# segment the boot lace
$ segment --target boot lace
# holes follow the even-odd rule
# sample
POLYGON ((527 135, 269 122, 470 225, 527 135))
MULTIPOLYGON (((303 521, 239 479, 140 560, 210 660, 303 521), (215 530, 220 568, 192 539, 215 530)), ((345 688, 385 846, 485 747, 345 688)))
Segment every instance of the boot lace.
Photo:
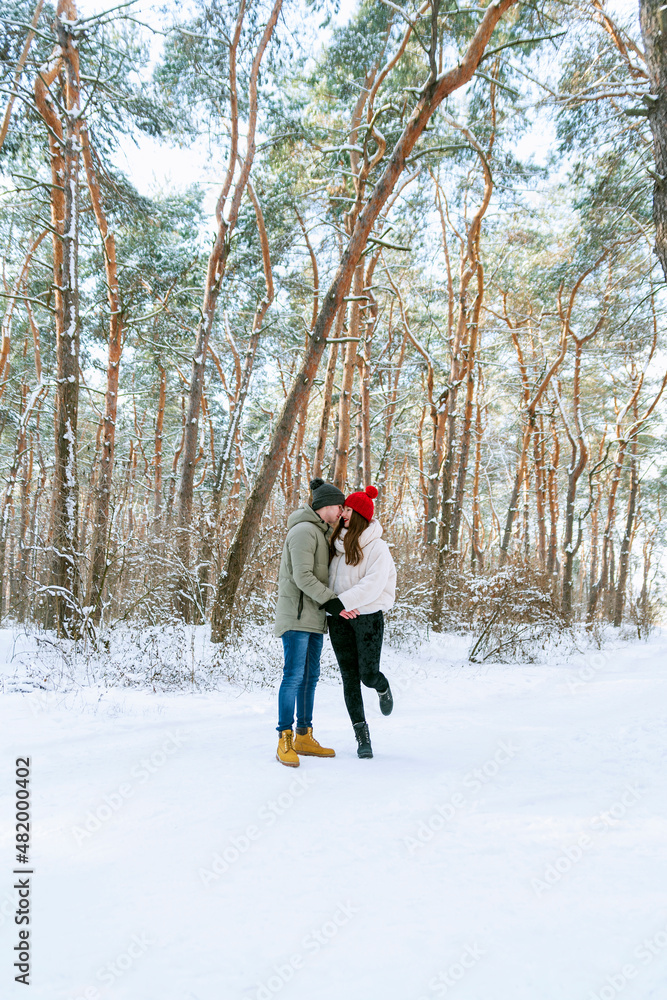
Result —
POLYGON ((366 723, 355 725, 355 734, 358 744, 361 745, 370 742, 370 736, 367 722, 366 723))
POLYGON ((293 749, 293 735, 292 731, 287 731, 282 735, 283 751, 285 752, 289 751, 293 749))

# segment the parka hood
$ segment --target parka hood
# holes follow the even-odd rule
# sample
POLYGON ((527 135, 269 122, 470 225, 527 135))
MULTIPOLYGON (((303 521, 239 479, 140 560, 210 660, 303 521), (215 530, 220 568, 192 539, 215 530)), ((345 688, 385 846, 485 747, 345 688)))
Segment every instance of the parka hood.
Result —
MULTIPOLYGON (((383 533, 383 529, 379 521, 373 519, 359 537, 359 544, 362 549, 371 542, 381 537, 383 533)), ((337 552, 344 552, 344 547, 343 542, 347 529, 344 527, 335 542, 335 547, 337 552)))
POLYGON ((321 528, 325 534, 330 526, 309 506, 304 506, 296 510, 289 515, 287 522, 287 526, 288 530, 300 523, 312 523, 321 528))

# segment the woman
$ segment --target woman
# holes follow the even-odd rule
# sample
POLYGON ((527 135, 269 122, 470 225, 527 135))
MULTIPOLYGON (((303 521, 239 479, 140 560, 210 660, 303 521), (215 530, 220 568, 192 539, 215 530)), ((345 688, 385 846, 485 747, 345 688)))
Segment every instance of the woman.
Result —
POLYGON ((337 596, 337 600, 327 602, 329 633, 342 676, 346 706, 352 722, 358 745, 357 752, 360 759, 373 757, 361 690, 361 683, 378 691, 381 714, 389 716, 394 705, 388 679, 379 671, 384 627, 383 612, 391 608, 395 599, 396 569, 389 549, 382 537, 382 527, 374 517, 374 499, 379 494, 375 486, 367 486, 365 491, 352 493, 346 498, 340 522, 334 532, 330 545, 329 587, 337 596))

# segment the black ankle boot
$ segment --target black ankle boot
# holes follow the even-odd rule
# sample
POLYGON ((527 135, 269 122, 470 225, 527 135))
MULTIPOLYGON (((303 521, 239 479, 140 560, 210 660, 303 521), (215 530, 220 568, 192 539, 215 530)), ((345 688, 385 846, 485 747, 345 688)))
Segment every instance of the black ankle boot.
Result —
POLYGON ((372 758, 373 756, 368 725, 366 722, 354 724, 354 730, 358 745, 357 754, 359 758, 372 758))
POLYGON ((379 696, 379 706, 382 714, 386 716, 392 713, 393 705, 393 698, 389 684, 384 692, 378 692, 379 696))

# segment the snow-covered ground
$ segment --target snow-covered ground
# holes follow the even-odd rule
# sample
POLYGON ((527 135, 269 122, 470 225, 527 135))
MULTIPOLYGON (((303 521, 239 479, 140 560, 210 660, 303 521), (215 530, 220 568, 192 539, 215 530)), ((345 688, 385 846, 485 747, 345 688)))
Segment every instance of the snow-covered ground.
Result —
MULTIPOLYGON (((298 771, 275 762, 275 694, 269 690, 168 693, 80 686, 67 692, 6 693, 0 700, 2 799, 0 869, 0 995, 35 1000, 342 1000, 615 1000, 662 1000, 667 994, 667 672, 667 635, 659 633, 648 643, 619 643, 544 665, 468 665, 464 640, 436 635, 416 653, 387 652, 384 664, 396 697, 393 716, 381 717, 372 691, 366 699, 375 758, 358 761, 339 685, 328 679, 317 688, 315 736, 337 750, 335 760, 304 758, 298 771), (30 756, 32 775, 31 987, 14 982, 13 964, 17 944, 13 799, 15 758, 30 756)), ((4 675, 12 674, 12 635, 0 632, 4 675)))

